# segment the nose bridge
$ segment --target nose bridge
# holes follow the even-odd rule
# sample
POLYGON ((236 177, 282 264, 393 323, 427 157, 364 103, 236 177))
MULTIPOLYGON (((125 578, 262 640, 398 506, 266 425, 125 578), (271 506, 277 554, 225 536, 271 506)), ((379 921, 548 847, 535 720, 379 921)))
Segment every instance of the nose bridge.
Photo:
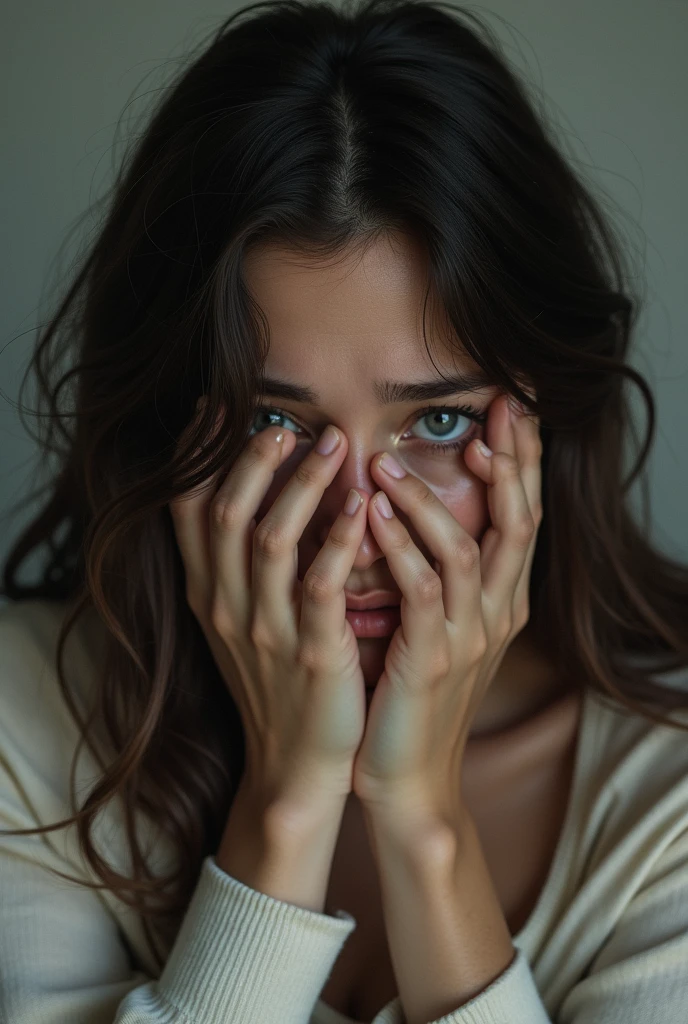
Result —
POLYGON ((371 495, 378 489, 370 472, 372 457, 378 449, 373 447, 364 440, 354 437, 348 434, 348 449, 345 457, 335 477, 332 482, 331 487, 341 491, 344 498, 351 487, 371 495))

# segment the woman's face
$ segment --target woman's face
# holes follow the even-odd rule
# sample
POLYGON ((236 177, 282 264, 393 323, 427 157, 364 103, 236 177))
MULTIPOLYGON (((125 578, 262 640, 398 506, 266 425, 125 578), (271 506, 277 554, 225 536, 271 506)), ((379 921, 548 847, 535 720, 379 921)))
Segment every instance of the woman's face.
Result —
MULTIPOLYGON (((294 452, 279 468, 255 518, 260 521, 328 422, 340 429, 348 439, 347 455, 303 533, 298 549, 298 577, 303 579, 341 509, 351 486, 372 495, 378 488, 369 472, 373 458, 387 450, 410 472, 425 481, 469 535, 479 540, 489 524, 485 485, 465 466, 462 450, 471 439, 484 436, 484 425, 447 406, 469 406, 484 415, 500 391, 489 383, 474 393, 458 390, 421 400, 393 393, 389 385, 417 385, 426 382, 442 382, 425 349, 422 332, 422 307, 425 284, 421 255, 408 240, 395 235, 394 244, 381 239, 363 254, 325 264, 307 264, 281 248, 254 250, 246 260, 246 283, 268 319, 270 346, 265 367, 265 378, 279 378, 311 390, 310 401, 297 401, 279 394, 265 394, 254 422, 254 432, 276 423, 294 431, 297 441, 294 452)), ((401 591, 368 525, 345 588, 357 594, 382 589, 401 591)), ((433 358, 444 376, 480 371, 468 355, 457 355, 444 344, 427 305, 426 331, 433 358)), ((382 672, 389 637, 358 639, 362 670, 367 682, 375 682, 382 672)), ((431 565, 435 560, 404 512, 394 509, 431 565)))

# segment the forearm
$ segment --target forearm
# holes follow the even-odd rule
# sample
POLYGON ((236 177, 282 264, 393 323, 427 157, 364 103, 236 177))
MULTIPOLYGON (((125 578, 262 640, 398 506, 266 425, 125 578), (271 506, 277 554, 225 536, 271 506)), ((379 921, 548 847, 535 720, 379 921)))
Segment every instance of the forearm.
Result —
POLYGON ((232 808, 215 860, 219 868, 246 885, 279 900, 320 913, 324 912, 328 883, 345 801, 331 801, 321 810, 315 809, 296 818, 278 812, 261 810, 260 804, 239 796, 232 808))
POLYGON ((457 830, 432 832, 418 826, 404 830, 383 823, 367 813, 368 826, 379 871, 383 908, 391 957, 407 1024, 426 1024, 454 1011, 484 989, 507 968, 516 953, 484 856, 473 820, 466 814, 457 830))

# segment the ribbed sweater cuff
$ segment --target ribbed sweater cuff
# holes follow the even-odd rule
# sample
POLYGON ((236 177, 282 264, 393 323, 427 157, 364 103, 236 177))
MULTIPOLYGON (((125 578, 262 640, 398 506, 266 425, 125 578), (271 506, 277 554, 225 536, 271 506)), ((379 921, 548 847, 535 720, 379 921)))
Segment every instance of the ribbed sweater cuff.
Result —
POLYGON ((310 1014, 345 942, 357 924, 347 911, 338 910, 335 917, 298 907, 252 889, 220 869, 211 855, 203 861, 198 883, 172 949, 158 982, 159 991, 193 1022, 238 1021, 247 1024, 303 1024, 310 1014))

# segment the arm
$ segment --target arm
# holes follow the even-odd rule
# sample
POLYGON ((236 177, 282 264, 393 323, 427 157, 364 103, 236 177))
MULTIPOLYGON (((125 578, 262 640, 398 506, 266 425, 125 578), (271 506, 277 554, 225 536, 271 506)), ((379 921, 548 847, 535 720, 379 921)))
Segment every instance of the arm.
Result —
POLYGON ((259 813, 260 799, 243 792, 241 787, 235 798, 215 862, 224 872, 253 889, 285 902, 323 914, 331 868, 345 803, 345 797, 332 798, 327 807, 302 812, 298 817, 275 808, 259 813))
MULTIPOLYGON (((305 1024, 354 922, 344 916, 333 917, 301 907, 290 901, 290 887, 298 900, 307 890, 300 873, 295 836, 291 836, 290 856, 281 861, 277 850, 268 848, 252 862, 253 883, 272 889, 271 879, 279 879, 280 898, 275 898, 226 874, 211 856, 204 859, 199 881, 171 952, 159 977, 134 967, 117 918, 98 893, 58 879, 42 866, 53 867, 70 874, 80 874, 78 865, 58 856, 37 837, 0 837, 0 1021, 31 1021, 35 1024, 102 1024, 106 1019, 116 1024, 305 1024)), ((31 827, 29 816, 20 815, 0 772, 0 827, 31 827)))
POLYGON ((480 1021, 508 1024, 548 1024, 549 1020, 524 962, 515 951, 483 854, 477 831, 468 812, 462 813, 456 829, 450 831, 418 824, 401 828, 399 822, 383 821, 367 810, 366 819, 379 871, 388 940, 406 1024, 427 1024, 447 1015, 447 1022, 480 1021), (508 991, 492 997, 495 1016, 463 1016, 457 1011, 499 978, 518 983, 519 997, 514 1003, 508 991))
MULTIPOLYGON (((509 951, 510 939, 491 889, 477 834, 463 833, 464 843, 453 842, 454 857, 441 855, 452 850, 452 841, 437 832, 431 844, 420 828, 403 834, 396 827, 368 818, 381 880, 390 951, 398 983, 401 1007, 389 1024, 405 1024, 603 1024, 688 1020, 688 835, 684 797, 682 805, 676 803, 660 850, 645 848, 644 855, 651 868, 646 874, 636 862, 637 889, 625 895, 620 885, 621 910, 607 934, 592 941, 584 973, 552 988, 547 1008, 539 993, 529 964, 522 950, 509 951)), ((593 900, 590 905, 591 930, 597 910, 593 900)))

